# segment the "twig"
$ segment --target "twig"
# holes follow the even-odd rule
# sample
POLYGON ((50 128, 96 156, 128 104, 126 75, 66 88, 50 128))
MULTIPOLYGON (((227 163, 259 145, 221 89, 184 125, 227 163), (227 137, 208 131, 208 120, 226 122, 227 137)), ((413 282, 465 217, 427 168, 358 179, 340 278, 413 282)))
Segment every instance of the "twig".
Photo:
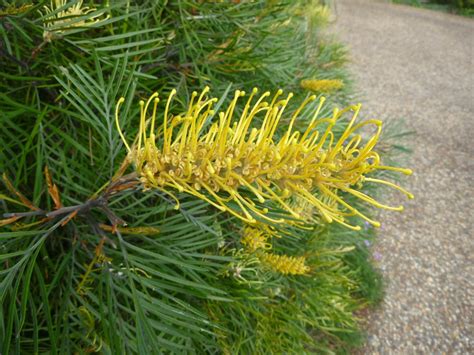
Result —
POLYGON ((102 193, 95 197, 93 197, 81 204, 63 207, 50 211, 42 210, 32 205, 28 206, 34 210, 27 212, 16 212, 3 214, 3 218, 11 219, 15 219, 26 217, 34 217, 39 216, 44 217, 48 220, 54 219, 60 216, 63 218, 63 226, 69 222, 70 220, 79 215, 85 216, 95 232, 100 231, 98 234, 104 233, 98 228, 93 228, 99 224, 95 222, 89 213, 93 209, 98 208, 107 216, 114 230, 119 225, 126 225, 125 221, 118 217, 108 206, 108 200, 113 196, 120 192, 137 186, 139 182, 136 177, 136 173, 132 173, 113 180, 107 185, 102 193))

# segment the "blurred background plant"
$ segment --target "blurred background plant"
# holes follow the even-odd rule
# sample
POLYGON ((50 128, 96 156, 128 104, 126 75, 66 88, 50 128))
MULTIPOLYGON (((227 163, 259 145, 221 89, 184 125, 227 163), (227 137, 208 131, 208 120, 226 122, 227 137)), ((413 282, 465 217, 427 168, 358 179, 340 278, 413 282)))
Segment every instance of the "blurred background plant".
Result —
POLYGON ((393 0, 394 4, 395 3, 405 4, 420 7, 448 12, 470 17, 474 17, 474 0, 393 0))
MULTIPOLYGON (((0 265, 0 353, 137 353, 190 352, 221 353, 345 352, 364 341, 355 312, 381 301, 382 284, 367 245, 374 240, 374 230, 363 222, 361 232, 322 222, 307 231, 288 226, 275 227, 276 237, 265 239, 275 255, 287 256, 300 272, 290 273, 253 251, 242 240, 245 224, 198 199, 179 193, 179 210, 170 196, 157 190, 145 193, 110 183, 124 159, 126 153, 114 124, 115 103, 122 95, 125 99, 120 116, 122 128, 128 137, 137 136, 139 111, 135 98, 147 98, 154 90, 165 96, 174 88, 178 93, 170 111, 182 113, 193 93, 208 85, 221 100, 216 106, 228 107, 234 89, 291 90, 295 96, 288 112, 313 92, 304 85, 304 80, 333 80, 334 86, 320 85, 315 94, 328 96, 320 116, 329 116, 335 105, 346 105, 355 97, 344 65, 347 59, 345 48, 322 33, 330 12, 317 1, 112 1, 35 1, 0 1, 0 171, 4 176, 0 189, 0 265), (124 220, 128 226, 116 226, 124 220)), ((396 126, 381 144, 384 159, 396 162, 404 151, 399 139, 406 133, 396 126)), ((341 120, 332 131, 340 135, 348 121, 341 120)), ((367 213, 356 198, 346 197, 350 204, 367 213)), ((296 128, 306 127, 309 114, 305 113, 296 128)), ((281 135, 289 120, 282 122, 281 135)))

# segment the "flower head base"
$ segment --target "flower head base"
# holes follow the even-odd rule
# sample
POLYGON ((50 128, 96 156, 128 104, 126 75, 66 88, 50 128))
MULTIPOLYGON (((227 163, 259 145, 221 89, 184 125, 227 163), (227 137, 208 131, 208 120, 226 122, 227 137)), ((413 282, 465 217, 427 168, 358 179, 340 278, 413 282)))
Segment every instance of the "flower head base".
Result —
POLYGON ((340 196, 341 192, 350 194, 374 206, 394 210, 402 210, 402 206, 392 207, 384 205, 352 187, 367 182, 376 182, 390 185, 412 197, 407 191, 389 182, 365 177, 369 173, 379 169, 394 170, 410 175, 411 170, 381 165, 379 156, 373 149, 381 132, 381 122, 377 120, 368 120, 355 124, 361 105, 350 106, 342 110, 335 109, 331 117, 317 118, 325 98, 321 99, 303 132, 293 130, 295 122, 303 108, 316 99, 314 95, 306 99, 288 119, 282 117, 293 94, 281 99, 283 93, 280 89, 269 101, 270 93, 266 92, 256 99, 257 88, 251 92, 240 115, 235 119, 234 111, 240 99, 246 94, 238 89, 226 110, 218 113, 218 119, 214 119, 213 105, 219 100, 207 97, 210 88, 206 87, 201 94, 194 92, 186 112, 176 116, 170 116, 169 111, 172 98, 177 92, 171 91, 165 106, 162 127, 156 128, 158 93, 153 94, 146 102, 140 101, 140 120, 139 133, 131 147, 127 144, 119 124, 119 109, 125 98, 120 98, 116 110, 116 121, 119 132, 129 153, 128 158, 133 162, 145 188, 154 188, 170 195, 177 200, 172 191, 185 192, 204 200, 222 211, 226 211, 251 224, 259 220, 266 223, 301 222, 317 222, 318 218, 305 219, 291 207, 291 199, 300 198, 313 205, 323 219, 328 222, 335 221, 354 229, 361 228, 347 224, 345 217, 356 215, 374 224, 378 224, 350 205, 340 196), (337 140, 331 129, 345 112, 352 112, 352 117, 342 135, 337 140), (353 133, 366 126, 373 126, 376 130, 372 137, 363 145, 361 136, 353 133), (282 217, 269 214, 269 210, 275 203, 289 215, 282 217), (284 122, 289 125, 279 140, 275 136, 276 129, 284 122), (258 115, 262 120, 258 128, 252 127, 258 115))
POLYGON ((306 258, 303 256, 296 257, 284 255, 278 255, 270 253, 264 253, 260 255, 260 260, 274 271, 281 273, 285 275, 301 275, 308 274, 310 268, 305 264, 306 258))
POLYGON ((307 80, 302 80, 300 84, 303 89, 309 90, 318 93, 328 93, 336 91, 343 88, 344 84, 341 80, 335 79, 325 79, 321 80, 309 79, 305 79, 307 80))
POLYGON ((44 24, 44 31, 43 36, 45 40, 50 40, 54 34, 60 34, 73 27, 77 28, 80 27, 90 26, 105 20, 109 18, 109 16, 104 16, 104 12, 97 13, 97 8, 83 7, 83 0, 78 0, 75 4, 68 6, 67 4, 67 0, 51 0, 51 7, 44 6, 45 12, 46 12, 44 24), (89 14, 94 13, 93 16, 89 14))

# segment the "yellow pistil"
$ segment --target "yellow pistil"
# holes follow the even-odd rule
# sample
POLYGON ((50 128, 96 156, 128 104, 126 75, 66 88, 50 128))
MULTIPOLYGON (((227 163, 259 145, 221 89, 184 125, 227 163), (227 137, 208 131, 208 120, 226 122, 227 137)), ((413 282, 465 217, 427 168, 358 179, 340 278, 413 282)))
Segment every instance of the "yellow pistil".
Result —
POLYGON ((313 79, 305 79, 300 82, 301 88, 308 90, 318 93, 328 93, 336 91, 341 89, 344 85, 343 81, 336 79, 323 79, 319 80, 313 79))
POLYGON ((159 102, 157 92, 140 104, 139 131, 132 145, 128 145, 119 125, 119 109, 124 99, 119 99, 116 110, 116 122, 119 134, 127 148, 129 160, 133 163, 145 189, 156 189, 166 193, 174 199, 178 208, 179 202, 173 191, 184 192, 206 201, 220 210, 225 211, 248 223, 285 223, 296 224, 320 222, 321 218, 328 222, 336 222, 356 230, 361 227, 349 224, 346 217, 357 216, 376 226, 380 223, 370 219, 345 200, 344 194, 350 194, 375 207, 393 210, 402 210, 401 206, 394 207, 381 204, 371 197, 359 191, 364 183, 377 183, 390 186, 402 192, 411 198, 412 194, 390 182, 369 177, 370 173, 379 170, 389 170, 409 174, 412 170, 381 165, 379 155, 373 150, 381 134, 382 123, 377 120, 367 120, 356 124, 361 105, 350 106, 341 110, 335 109, 330 117, 318 117, 325 98, 320 99, 306 129, 302 132, 295 130, 295 123, 303 109, 317 98, 313 96, 308 97, 293 114, 285 118, 285 110, 293 95, 282 96, 284 91, 280 90, 272 97, 268 91, 256 98, 257 89, 253 89, 240 115, 236 118, 234 114, 245 92, 237 90, 229 106, 221 112, 215 113, 213 107, 218 98, 208 98, 209 87, 200 94, 194 92, 186 111, 178 115, 171 115, 171 102, 176 90, 172 91, 166 102, 161 126, 155 128, 159 102), (344 131, 336 138, 332 127, 346 114, 353 114, 344 131), (277 217, 269 212, 269 202, 287 212, 287 217, 279 213, 277 217), (375 128, 374 132, 365 142, 358 132, 367 127, 375 128), (275 135, 275 131, 286 121, 288 126, 279 140, 275 135), (303 209, 295 208, 294 199, 307 205, 303 209), (261 124, 254 126, 259 116, 261 124))
POLYGON ((281 273, 285 275, 302 275, 307 274, 310 270, 309 266, 305 265, 306 259, 304 256, 296 256, 278 255, 271 253, 262 253, 259 258, 265 264, 274 271, 281 273))

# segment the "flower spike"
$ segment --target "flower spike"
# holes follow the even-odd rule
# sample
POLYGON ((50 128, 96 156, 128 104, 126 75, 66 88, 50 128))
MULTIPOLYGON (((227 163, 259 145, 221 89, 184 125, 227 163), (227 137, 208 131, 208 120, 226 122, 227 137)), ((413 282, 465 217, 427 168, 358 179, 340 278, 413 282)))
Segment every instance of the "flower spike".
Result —
POLYGON ((328 222, 336 222, 355 230, 361 229, 349 223, 346 217, 357 216, 377 227, 379 222, 372 220, 346 201, 344 195, 352 195, 373 206, 390 210, 402 210, 402 206, 394 207, 381 204, 371 197, 359 191, 363 183, 377 183, 393 187, 409 197, 414 197, 408 191, 390 182, 369 177, 369 173, 379 170, 390 170, 410 174, 412 170, 380 165, 380 156, 373 150, 381 134, 382 123, 377 120, 367 120, 356 124, 361 105, 350 106, 341 110, 335 109, 330 117, 318 117, 324 101, 322 97, 304 132, 295 130, 295 122, 305 107, 317 98, 313 95, 306 99, 288 119, 284 119, 285 110, 292 97, 292 93, 282 100, 283 91, 279 89, 273 97, 267 91, 254 101, 258 90, 253 89, 239 117, 235 115, 240 100, 246 95, 244 91, 237 90, 229 106, 215 116, 213 108, 218 99, 208 97, 209 87, 200 93, 194 92, 186 112, 175 116, 171 114, 171 101, 177 90, 172 91, 166 101, 161 127, 155 127, 159 102, 157 92, 145 102, 140 102, 139 132, 133 144, 129 146, 119 126, 119 109, 124 99, 118 101, 116 111, 116 122, 120 136, 128 151, 128 159, 132 161, 145 189, 155 188, 172 196, 179 203, 172 191, 184 192, 206 201, 220 210, 230 213, 247 223, 254 224, 258 220, 264 223, 316 223, 322 218, 328 222), (337 139, 332 129, 337 121, 346 113, 352 113, 352 117, 342 134, 337 139), (300 213, 294 206, 293 200, 298 200, 313 207, 315 214, 300 213), (368 125, 376 128, 375 133, 364 143, 358 131, 368 125), (287 217, 276 217, 268 212, 273 203, 288 213, 287 217), (288 127, 280 140, 274 135, 281 122, 289 122, 288 127))

